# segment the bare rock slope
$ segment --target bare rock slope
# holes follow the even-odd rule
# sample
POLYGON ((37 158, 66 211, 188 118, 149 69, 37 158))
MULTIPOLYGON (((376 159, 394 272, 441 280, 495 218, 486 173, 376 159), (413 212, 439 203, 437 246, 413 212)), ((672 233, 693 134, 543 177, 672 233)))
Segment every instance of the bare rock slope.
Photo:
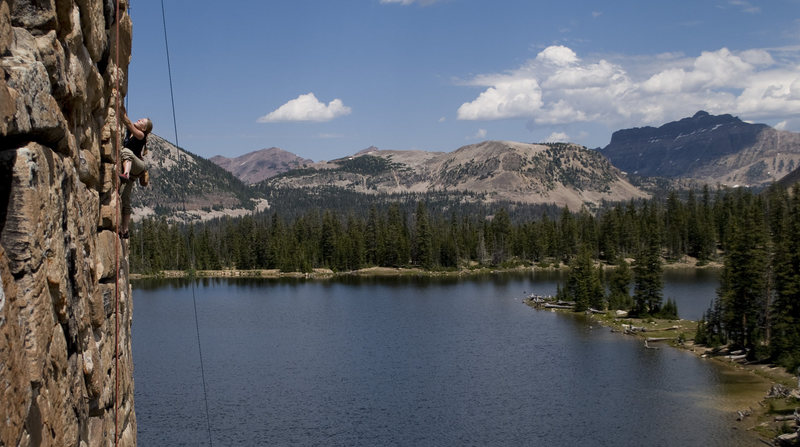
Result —
POLYGON ((331 161, 312 164, 307 168, 288 172, 267 180, 271 187, 299 188, 332 185, 366 193, 393 193, 445 191, 454 193, 467 192, 486 193, 488 200, 503 200, 527 203, 552 203, 576 209, 584 205, 595 205, 603 201, 617 201, 648 196, 630 184, 618 169, 614 168, 600 153, 573 144, 533 144, 505 141, 488 141, 466 146, 450 153, 417 151, 368 150, 360 152, 354 156, 331 161))
POLYGON ((627 172, 647 176, 690 179, 709 184, 759 186, 778 180, 800 166, 800 134, 777 130, 763 124, 750 124, 730 115, 713 115, 700 111, 692 117, 665 124, 657 128, 648 127, 619 130, 613 134, 610 144, 602 149, 602 153, 609 158, 614 165, 627 172))

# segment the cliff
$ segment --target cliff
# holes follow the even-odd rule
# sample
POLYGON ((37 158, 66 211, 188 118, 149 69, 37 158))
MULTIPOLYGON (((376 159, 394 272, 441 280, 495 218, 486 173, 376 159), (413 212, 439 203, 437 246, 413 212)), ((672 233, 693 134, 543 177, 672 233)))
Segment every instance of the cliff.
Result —
POLYGON ((612 135, 610 144, 601 150, 615 166, 624 171, 644 176, 693 179, 709 184, 763 186, 780 179, 797 167, 800 162, 800 134, 774 129, 764 124, 750 124, 730 115, 711 115, 700 110, 694 116, 665 124, 657 128, 647 127, 619 130, 612 135))
POLYGON ((119 80, 121 98, 125 97, 127 68, 130 57, 132 24, 126 12, 127 1, 121 2, 118 41, 114 2, 109 0, 0 0, 0 278, 0 446, 50 445, 55 446, 113 445, 118 431, 119 445, 130 446, 136 444, 136 423, 133 398, 133 371, 130 336, 132 312, 125 245, 116 234, 117 196, 115 191, 116 85, 119 80), (116 304, 116 253, 120 259, 118 312, 116 304), (118 368, 115 359, 115 336, 119 321, 118 368), (119 67, 114 58, 119 45, 119 67))

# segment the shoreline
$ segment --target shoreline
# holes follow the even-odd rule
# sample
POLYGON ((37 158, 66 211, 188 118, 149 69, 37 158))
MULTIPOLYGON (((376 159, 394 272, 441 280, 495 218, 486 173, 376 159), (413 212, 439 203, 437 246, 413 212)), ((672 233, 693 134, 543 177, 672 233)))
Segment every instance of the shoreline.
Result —
MULTIPOLYGON (((726 352, 716 352, 712 349, 694 344, 697 322, 690 320, 635 319, 626 317, 617 317, 610 311, 585 315, 593 322, 609 328, 613 332, 633 335, 642 340, 645 349, 658 349, 665 344, 709 361, 713 361, 734 377, 728 386, 734 389, 724 394, 736 403, 717 410, 730 413, 732 418, 732 428, 746 432, 748 436, 771 445, 778 435, 784 422, 776 421, 775 402, 782 399, 768 398, 767 393, 777 384, 794 390, 798 385, 797 378, 783 368, 772 365, 739 363, 736 359, 725 358, 726 352), (626 325, 645 330, 626 331, 626 325), (680 335, 683 342, 677 342, 680 335)), ((565 272, 570 268, 563 264, 545 266, 535 265, 500 268, 478 267, 439 271, 414 268, 371 267, 352 271, 338 272, 328 269, 318 268, 309 273, 297 272, 282 272, 277 269, 240 270, 236 269, 206 270, 189 271, 169 270, 150 275, 130 274, 130 280, 154 278, 176 279, 181 278, 260 278, 269 279, 288 278, 318 280, 348 277, 421 277, 458 278, 508 273, 565 272)), ((719 262, 698 266, 690 260, 663 265, 663 270, 715 270, 723 268, 719 262)), ((524 303, 538 310, 549 310, 576 316, 585 316, 568 309, 541 309, 541 303, 535 303, 526 297, 524 303)), ((776 406, 785 409, 787 402, 776 406)), ((604 264, 604 268, 615 268, 604 264)))
MULTIPOLYGON (((575 316, 584 316, 593 322, 608 328, 613 332, 636 337, 643 342, 643 349, 658 349, 664 345, 686 352, 700 359, 711 361, 736 377, 737 393, 741 395, 739 401, 743 402, 745 406, 720 408, 723 411, 730 412, 736 423, 732 428, 743 430, 766 444, 773 445, 784 422, 775 420, 781 409, 792 403, 791 398, 770 397, 769 393, 777 384, 786 387, 799 396, 798 378, 781 367, 776 365, 739 362, 739 357, 724 350, 715 350, 705 346, 693 344, 697 322, 692 320, 639 319, 635 318, 613 316, 611 312, 579 314, 570 309, 546 308, 526 297, 522 302, 536 310, 555 312, 575 316)), ((800 406, 796 401, 793 406, 800 406)))
MULTIPOLYGON (((427 270, 419 268, 399 267, 368 267, 357 270, 336 272, 326 268, 316 268, 311 272, 284 272, 279 269, 238 269, 232 268, 213 270, 196 270, 193 276, 202 278, 287 278, 326 279, 337 277, 359 276, 364 277, 386 277, 407 276, 430 277, 462 277, 504 273, 523 273, 569 271, 567 264, 560 263, 556 265, 550 264, 546 266, 534 265, 510 267, 464 267, 452 270, 427 270)), ((699 267, 692 259, 662 265, 663 270, 716 270, 722 268, 722 263, 712 262, 699 267)), ((130 279, 167 278, 187 278, 193 275, 188 270, 164 270, 157 273, 150 274, 130 273, 130 279)), ((614 269, 614 265, 604 265, 604 269, 614 269)))

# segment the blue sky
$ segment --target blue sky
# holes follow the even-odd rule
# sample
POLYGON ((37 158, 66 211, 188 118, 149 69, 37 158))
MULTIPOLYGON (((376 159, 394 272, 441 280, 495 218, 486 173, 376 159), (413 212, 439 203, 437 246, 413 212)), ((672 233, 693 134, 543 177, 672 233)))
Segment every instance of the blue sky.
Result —
MULTIPOLYGON (((526 142, 569 141, 592 148, 605 146, 616 129, 660 124, 692 115, 702 109, 714 114, 730 113, 746 121, 765 123, 785 130, 800 131, 800 0, 616 0, 612 2, 565 0, 545 2, 522 0, 243 0, 236 2, 164 0, 175 100, 178 141, 183 148, 207 158, 217 154, 232 157, 274 146, 317 161, 335 159, 374 145, 382 149, 448 151, 484 140, 510 140, 526 142)), ((132 0, 133 50, 129 76, 128 110, 131 118, 152 117, 156 134, 175 142, 160 0, 132 0)))

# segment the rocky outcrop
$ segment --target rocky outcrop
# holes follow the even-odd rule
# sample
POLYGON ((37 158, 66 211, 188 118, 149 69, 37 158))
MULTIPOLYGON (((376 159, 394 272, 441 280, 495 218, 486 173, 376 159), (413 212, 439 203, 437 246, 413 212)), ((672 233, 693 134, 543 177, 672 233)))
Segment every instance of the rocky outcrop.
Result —
POLYGON ((692 179, 709 184, 756 186, 771 183, 788 174, 800 164, 800 134, 777 130, 763 124, 750 124, 730 115, 713 115, 700 111, 691 117, 665 124, 657 128, 647 127, 619 130, 612 135, 610 144, 600 151, 618 168, 629 173, 645 176, 692 179))
POLYGON ((127 13, 127 1, 121 1, 118 42, 114 2, 103 0, 0 0, 0 279, 0 446, 50 445, 55 446, 114 445, 116 432, 119 445, 130 446, 136 443, 131 346, 131 299, 125 245, 116 235, 117 201, 115 167, 115 143, 118 139, 116 104, 124 98, 127 68, 130 57, 132 24, 127 13))

